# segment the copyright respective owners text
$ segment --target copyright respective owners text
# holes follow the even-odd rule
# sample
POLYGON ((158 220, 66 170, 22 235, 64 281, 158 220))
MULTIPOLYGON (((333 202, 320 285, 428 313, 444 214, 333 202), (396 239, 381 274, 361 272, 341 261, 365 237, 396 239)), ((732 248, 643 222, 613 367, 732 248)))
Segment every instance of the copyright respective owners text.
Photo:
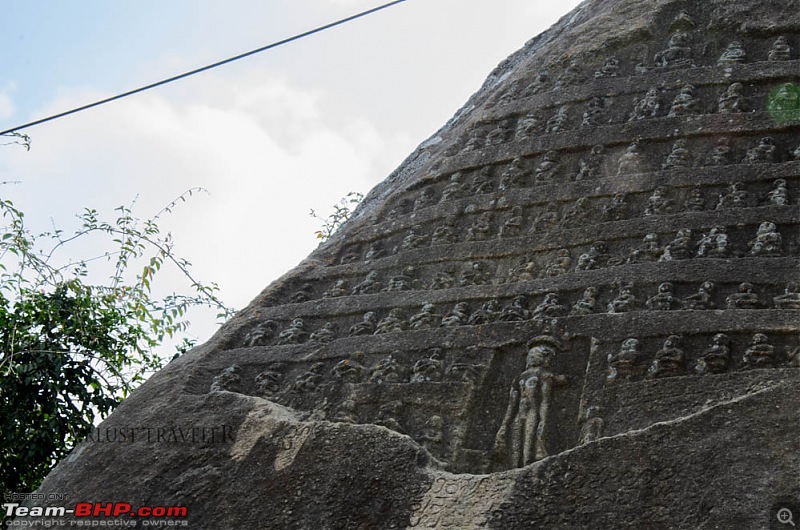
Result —
POLYGON ((69 503, 56 503, 45 506, 29 501, 23 505, 18 502, 3 502, 2 507, 5 517, 1 527, 9 528, 104 527, 120 528, 127 527, 171 528, 176 527, 188 527, 188 510, 186 506, 171 505, 135 506, 126 502, 111 502, 101 503, 79 502, 73 505, 69 503))
POLYGON ((799 523, 798 517, 800 517, 800 500, 794 499, 787 499, 785 500, 779 500, 773 503, 770 512, 770 520, 768 529, 797 529, 799 523))

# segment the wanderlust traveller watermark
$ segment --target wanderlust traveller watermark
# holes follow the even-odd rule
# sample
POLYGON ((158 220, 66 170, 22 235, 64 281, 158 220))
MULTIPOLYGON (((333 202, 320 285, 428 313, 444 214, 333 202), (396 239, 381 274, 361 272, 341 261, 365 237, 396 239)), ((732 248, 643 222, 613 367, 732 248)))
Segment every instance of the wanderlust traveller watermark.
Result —
POLYGON ((174 444, 199 445, 222 444, 235 441, 234 428, 229 425, 217 425, 215 426, 163 426, 155 427, 149 426, 99 427, 86 437, 85 442, 102 444, 125 443, 174 444))

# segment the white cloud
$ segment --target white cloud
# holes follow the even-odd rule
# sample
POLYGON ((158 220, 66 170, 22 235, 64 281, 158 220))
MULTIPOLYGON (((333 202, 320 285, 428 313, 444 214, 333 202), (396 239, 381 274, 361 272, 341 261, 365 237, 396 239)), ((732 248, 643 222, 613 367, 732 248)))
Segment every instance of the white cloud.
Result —
POLYGON ((13 103, 11 99, 7 94, 0 92, 0 120, 4 120, 10 118, 14 113, 15 109, 13 103))

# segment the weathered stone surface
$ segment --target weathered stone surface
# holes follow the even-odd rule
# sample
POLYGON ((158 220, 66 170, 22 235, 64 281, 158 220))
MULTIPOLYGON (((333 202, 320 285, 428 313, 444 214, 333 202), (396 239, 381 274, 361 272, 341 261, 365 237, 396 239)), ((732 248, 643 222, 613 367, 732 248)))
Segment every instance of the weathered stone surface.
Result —
POLYGON ((187 506, 192 528, 327 528, 766 528, 777 523, 774 511, 788 501, 800 506, 800 406, 800 296, 798 292, 800 149, 800 6, 797 1, 590 0, 501 64, 460 112, 371 192, 345 227, 292 271, 266 289, 208 343, 173 362, 132 396, 47 478, 41 492, 65 492, 77 500, 187 506), (135 440, 107 439, 127 429, 138 429, 135 440))

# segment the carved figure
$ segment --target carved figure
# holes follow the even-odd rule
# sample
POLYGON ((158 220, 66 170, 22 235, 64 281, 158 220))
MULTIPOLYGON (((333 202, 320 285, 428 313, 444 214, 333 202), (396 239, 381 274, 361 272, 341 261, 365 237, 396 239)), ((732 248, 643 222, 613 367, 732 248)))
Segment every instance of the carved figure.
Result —
POLYGON ((377 271, 370 271, 367 275, 364 281, 354 287, 351 294, 355 295, 370 294, 376 293, 380 290, 381 284, 378 280, 378 275, 377 271))
POLYGON ((346 399, 340 404, 336 413, 333 419, 334 422, 342 423, 359 424, 359 419, 356 410, 356 404, 354 400, 350 399, 346 399))
POLYGON ((363 363, 364 352, 356 352, 351 358, 343 359, 336 363, 332 370, 333 376, 339 380, 346 383, 361 383, 368 372, 363 363))
POLYGON ((339 278, 332 287, 327 290, 323 292, 322 298, 333 298, 337 297, 346 296, 348 288, 345 280, 339 278))
POLYGON ((571 307, 570 316, 582 316, 591 314, 595 312, 596 305, 597 289, 590 286, 584 290, 580 300, 579 300, 571 307))
POLYGON ((790 203, 786 179, 777 179, 774 183, 773 189, 767 194, 766 201, 766 205, 777 206, 788 206, 790 203))
POLYGON ((458 239, 455 228, 458 218, 452 215, 445 218, 442 225, 436 227, 431 237, 431 246, 456 243, 458 239))
POLYGON ((308 333, 305 328, 305 324, 302 318, 296 318, 291 322, 290 326, 279 334, 277 343, 278 345, 299 344, 305 341, 308 337, 308 333))
POLYGON ((401 401, 396 400, 384 404, 379 407, 378 414, 374 422, 377 425, 382 426, 402 434, 405 433, 397 418, 401 418, 404 407, 401 401))
POLYGON ((547 151, 544 155, 542 160, 535 171, 534 180, 534 184, 544 184, 552 181, 559 169, 558 156, 555 151, 547 151))
POLYGON ((601 124, 602 120, 602 116, 605 111, 605 100, 601 97, 594 97, 589 102, 586 109, 583 114, 582 118, 581 127, 595 127, 601 124))
POLYGON ((717 374, 725 372, 727 370, 730 360, 730 340, 728 336, 722 333, 718 333, 713 336, 711 346, 703 352, 703 357, 697 360, 695 368, 695 372, 700 375, 704 375, 708 373, 717 374))
POLYGON ((553 260, 547 266, 544 271, 544 277, 553 277, 565 274, 570 270, 572 264, 572 260, 568 249, 562 248, 557 251, 553 260))
POLYGON ((679 139, 674 144, 671 151, 662 165, 662 169, 672 169, 687 168, 691 166, 689 151, 687 147, 687 142, 683 139, 679 139))
POLYGON ((333 341, 336 337, 337 329, 336 325, 332 322, 325 322, 321 328, 311 334, 308 340, 313 343, 327 343, 333 341))
POLYGON ((434 192, 430 187, 424 189, 414 202, 413 210, 417 211, 432 205, 436 203, 434 192))
POLYGON ((565 315, 568 308, 561 304, 558 295, 554 291, 546 294, 544 299, 534 310, 532 319, 541 321, 565 315))
POLYGON ((658 293, 646 300, 646 305, 647 309, 661 311, 678 310, 683 308, 683 304, 680 299, 674 296, 672 283, 668 282, 663 282, 658 287, 658 293))
POLYGON ((566 227, 571 228, 583 225, 589 222, 592 211, 590 209, 588 205, 588 197, 579 197, 574 204, 565 214, 562 222, 566 227))
POLYGON ((678 375, 683 372, 684 368, 685 356, 683 350, 679 348, 680 337, 676 335, 670 335, 665 341, 661 349, 656 352, 654 360, 648 372, 651 377, 658 378, 678 375))
POLYGON ((696 257, 722 258, 726 258, 730 256, 730 244, 724 227, 715 227, 710 230, 708 234, 702 236, 697 246, 696 257))
POLYGON ((412 367, 412 375, 410 379, 410 383, 427 382, 434 382, 441 381, 444 371, 444 364, 441 358, 441 349, 433 349, 429 357, 418 360, 412 367))
POLYGON ((729 139, 725 138, 721 138, 709 155, 707 162, 707 165, 712 166, 722 166, 731 165, 733 154, 729 139))
POLYGON ((581 430, 579 440, 579 444, 582 445, 595 441, 601 437, 604 423, 602 418, 600 415, 600 407, 592 406, 587 408, 584 416, 582 420, 581 430))
POLYGON ((416 438, 427 451, 440 452, 443 439, 443 434, 444 420, 439 415, 432 415, 426 422, 416 438))
POLYGON ((759 144, 748 151, 743 162, 748 164, 767 163, 773 163, 777 162, 777 147, 773 138, 771 137, 763 137, 759 142, 759 144))
POLYGON ((367 262, 373 261, 382 258, 385 254, 384 246, 382 241, 377 241, 372 244, 367 252, 364 257, 364 261, 367 262))
POLYGON ((705 201, 701 187, 694 187, 689 193, 689 195, 684 204, 686 210, 692 212, 697 212, 705 210, 705 201))
POLYGON ((745 111, 745 99, 743 94, 744 88, 742 84, 737 82, 730 85, 720 97, 718 103, 718 112, 722 114, 733 113, 740 113, 745 111))
POLYGON ((633 284, 628 284, 620 285, 618 296, 607 305, 607 313, 620 313, 634 311, 638 308, 638 302, 633 290, 633 284))
POLYGON ((306 283, 295 293, 291 297, 289 301, 291 303, 301 303, 312 299, 313 293, 313 287, 310 283, 306 283))
POLYGON ((674 98, 667 116, 670 117, 678 117, 696 114, 698 105, 694 97, 695 86, 688 84, 682 87, 678 95, 674 98))
POLYGON ((513 207, 509 217, 504 223, 500 230, 499 235, 500 238, 507 238, 518 237, 522 235, 522 228, 524 221, 522 206, 513 207))
POLYGON ((744 208, 749 206, 749 193, 744 188, 743 182, 736 182, 731 184, 727 193, 720 194, 718 203, 715 209, 734 208, 744 208))
POLYGON ((529 320, 531 317, 531 313, 528 309, 528 299, 524 296, 516 296, 510 304, 503 308, 498 320, 508 322, 529 320))
POLYGON ((800 309, 800 283, 796 282, 789 282, 786 287, 784 293, 773 298, 774 304, 776 309, 796 310, 800 309))
POLYGON ((513 159, 509 166, 502 172, 498 189, 502 191, 514 188, 524 187, 525 181, 529 173, 524 167, 522 158, 518 157, 513 159))
POLYGON ((400 366, 394 358, 392 353, 385 358, 379 361, 372 369, 369 381, 371 383, 379 384, 388 383, 399 383, 402 379, 402 371, 400 366))
POLYGON ((415 226, 412 226, 408 233, 404 238, 399 247, 399 251, 421 248, 429 241, 427 237, 419 233, 419 229, 415 226))
POLYGON ((509 270, 507 282, 510 283, 531 281, 537 278, 538 276, 537 264, 531 258, 523 258, 518 266, 514 267, 509 270))
POLYGON ((631 144, 619 160, 617 176, 643 172, 642 156, 640 150, 640 145, 638 141, 631 144))
POLYGON ((746 53, 741 42, 737 41, 733 41, 728 46, 719 59, 717 64, 724 65, 740 64, 746 62, 746 53))
POLYGON ((522 467, 549 455, 547 446, 549 411, 553 397, 555 387, 566 384, 568 378, 553 371, 556 355, 560 345, 556 339, 546 334, 532 340, 529 345, 529 350, 526 360, 526 369, 512 385, 509 396, 509 402, 503 422, 495 440, 495 455, 500 458, 506 456, 505 460, 514 468, 522 467))
POLYGON ((554 202, 551 202, 546 205, 545 210, 534 218, 530 231, 532 233, 536 233, 545 231, 558 225, 559 217, 558 205, 554 202))
POLYGON ((615 57, 611 57, 606 60, 604 64, 599 70, 595 72, 594 76, 596 79, 613 77, 617 77, 619 72, 619 60, 615 57))
POLYGON ((774 42, 768 56, 768 61, 787 61, 791 59, 791 49, 785 36, 779 36, 774 42))
POLYGON ((236 392, 240 392, 240 388, 241 378, 240 374, 241 370, 238 364, 233 364, 225 369, 213 378, 210 388, 210 392, 218 392, 223 391, 236 392))
POLYGON ((754 334, 748 347, 745 351, 743 357, 743 361, 746 366, 754 368, 759 368, 773 365, 775 352, 774 346, 771 345, 767 336, 761 332, 754 334))
POLYGON ((269 365, 265 370, 256 375, 255 379, 257 395, 266 398, 272 397, 279 393, 283 382, 285 363, 275 362, 269 365))
POLYGON ((377 323, 377 317, 375 312, 370 311, 364 314, 362 318, 362 321, 352 326, 348 332, 348 336, 354 337, 352 336, 372 335, 375 331, 377 323))
POLYGON ((650 88, 642 98, 636 100, 633 110, 629 117, 628 121, 636 121, 656 117, 658 114, 661 106, 659 94, 657 88, 650 88))
POLYGON ((609 266, 613 266, 621 264, 621 261, 611 258, 608 251, 607 245, 605 241, 595 241, 590 247, 588 252, 589 256, 596 267, 601 268, 609 266))
POLYGON ((712 282, 706 281, 699 287, 698 292, 685 298, 684 301, 684 308, 690 310, 708 310, 715 309, 716 305, 713 301, 713 295, 715 290, 715 286, 712 282))
POLYGON ((665 187, 659 185, 653 192, 644 211, 645 216, 666 214, 672 211, 672 201, 665 196, 667 192, 665 187))
POLYGON ((638 340, 634 338, 628 338, 622 344, 619 352, 609 354, 607 359, 608 367, 607 380, 612 381, 621 379, 624 380, 629 380, 637 375, 641 357, 640 344, 638 340))
POLYGON ((324 379, 325 363, 320 362, 316 362, 311 365, 310 369, 297 377, 290 388, 290 392, 295 393, 301 393, 312 392, 317 389, 324 379))
POLYGON ((517 127, 515 135, 515 140, 518 142, 523 142, 538 135, 541 123, 541 118, 536 112, 530 112, 519 121, 517 127))
POLYGON ((508 120, 503 120, 487 135, 486 144, 488 146, 495 146, 506 142, 508 138, 511 126, 511 122, 508 120))
POLYGON ((676 18, 671 25, 670 30, 673 32, 668 42, 667 49, 657 53, 654 59, 655 66, 660 67, 681 68, 694 66, 692 59, 691 39, 687 31, 693 30, 696 25, 686 12, 682 12, 676 18))
POLYGON ((404 320, 402 316, 402 311, 398 308, 393 308, 386 317, 380 320, 377 325, 374 334, 376 335, 388 333, 401 332, 404 330, 404 320))
POLYGON ((499 303, 496 299, 492 299, 483 304, 481 308, 473 313, 468 320, 468 325, 477 325, 489 323, 497 321, 501 313, 499 303))
POLYGON ((726 298, 726 305, 727 309, 757 309, 761 307, 761 303, 758 298, 758 294, 753 293, 754 286, 750 283, 747 282, 739 284, 737 292, 726 298))
POLYGON ((267 345, 275 336, 277 329, 277 323, 272 320, 267 320, 267 321, 260 323, 244 337, 244 343, 245 347, 263 346, 267 345))
POLYGON ((580 63, 575 60, 571 60, 559 76, 554 86, 554 90, 558 90, 579 82, 584 80, 580 63))
POLYGON ((454 287, 456 283, 456 280, 454 274, 454 267, 451 265, 444 270, 436 272, 429 286, 430 290, 448 289, 454 287))
POLYGON ((602 208, 603 216, 606 221, 615 221, 627 218, 627 197, 625 193, 619 192, 613 195, 609 203, 602 208))
POLYGON ((774 222, 766 221, 760 224, 756 234, 756 238, 748 243, 750 250, 750 255, 765 257, 782 255, 782 237, 778 230, 774 222))
POLYGON ((466 236, 466 241, 483 241, 489 239, 491 234, 491 226, 493 214, 486 210, 485 212, 481 213, 468 230, 466 236))
POLYGON ((479 135, 479 131, 472 131, 470 135, 464 144, 463 148, 459 152, 460 155, 464 155, 479 149, 483 146, 484 142, 479 135))
POLYGON ((401 273, 390 278, 387 284, 387 287, 383 289, 383 292, 391 292, 412 290, 413 286, 413 277, 417 270, 412 266, 406 266, 401 273))
POLYGON ((604 150, 602 146, 597 145, 592 148, 590 154, 586 157, 581 159, 579 163, 579 170, 575 177, 575 181, 587 180, 597 178, 603 163, 604 155, 604 150))
POLYGON ((466 266, 459 280, 459 286, 463 287, 475 285, 483 285, 489 283, 491 279, 491 276, 489 271, 484 263, 475 261, 466 266))
POLYGON ((491 178, 491 166, 484 166, 473 179, 470 189, 470 193, 475 194, 483 194, 493 192, 493 186, 491 178))
POLYGON ((545 132, 547 134, 553 134, 564 131, 568 117, 568 110, 567 106, 562 106, 557 111, 546 123, 545 132))
POLYGON ((450 199, 454 199, 459 197, 461 193, 463 185, 461 181, 462 175, 459 171, 451 175, 445 188, 443 189, 440 204, 450 199))
POLYGON ((693 253, 691 246, 692 231, 688 229, 680 229, 677 233, 675 239, 668 243, 664 249, 663 253, 659 259, 660 262, 678 260, 689 259, 692 257, 693 253))
POLYGON ((630 254, 627 261, 629 263, 658 262, 664 252, 659 243, 658 235, 651 233, 645 236, 641 245, 634 249, 630 254))
POLYGON ((459 302, 454 307, 452 311, 443 317, 441 324, 441 327, 455 327, 467 325, 469 318, 469 313, 468 304, 465 302, 459 302))
POLYGON ((425 302, 420 312, 410 317, 409 324, 410 329, 418 330, 419 329, 426 329, 438 327, 440 323, 441 315, 435 312, 435 307, 433 304, 425 302))

